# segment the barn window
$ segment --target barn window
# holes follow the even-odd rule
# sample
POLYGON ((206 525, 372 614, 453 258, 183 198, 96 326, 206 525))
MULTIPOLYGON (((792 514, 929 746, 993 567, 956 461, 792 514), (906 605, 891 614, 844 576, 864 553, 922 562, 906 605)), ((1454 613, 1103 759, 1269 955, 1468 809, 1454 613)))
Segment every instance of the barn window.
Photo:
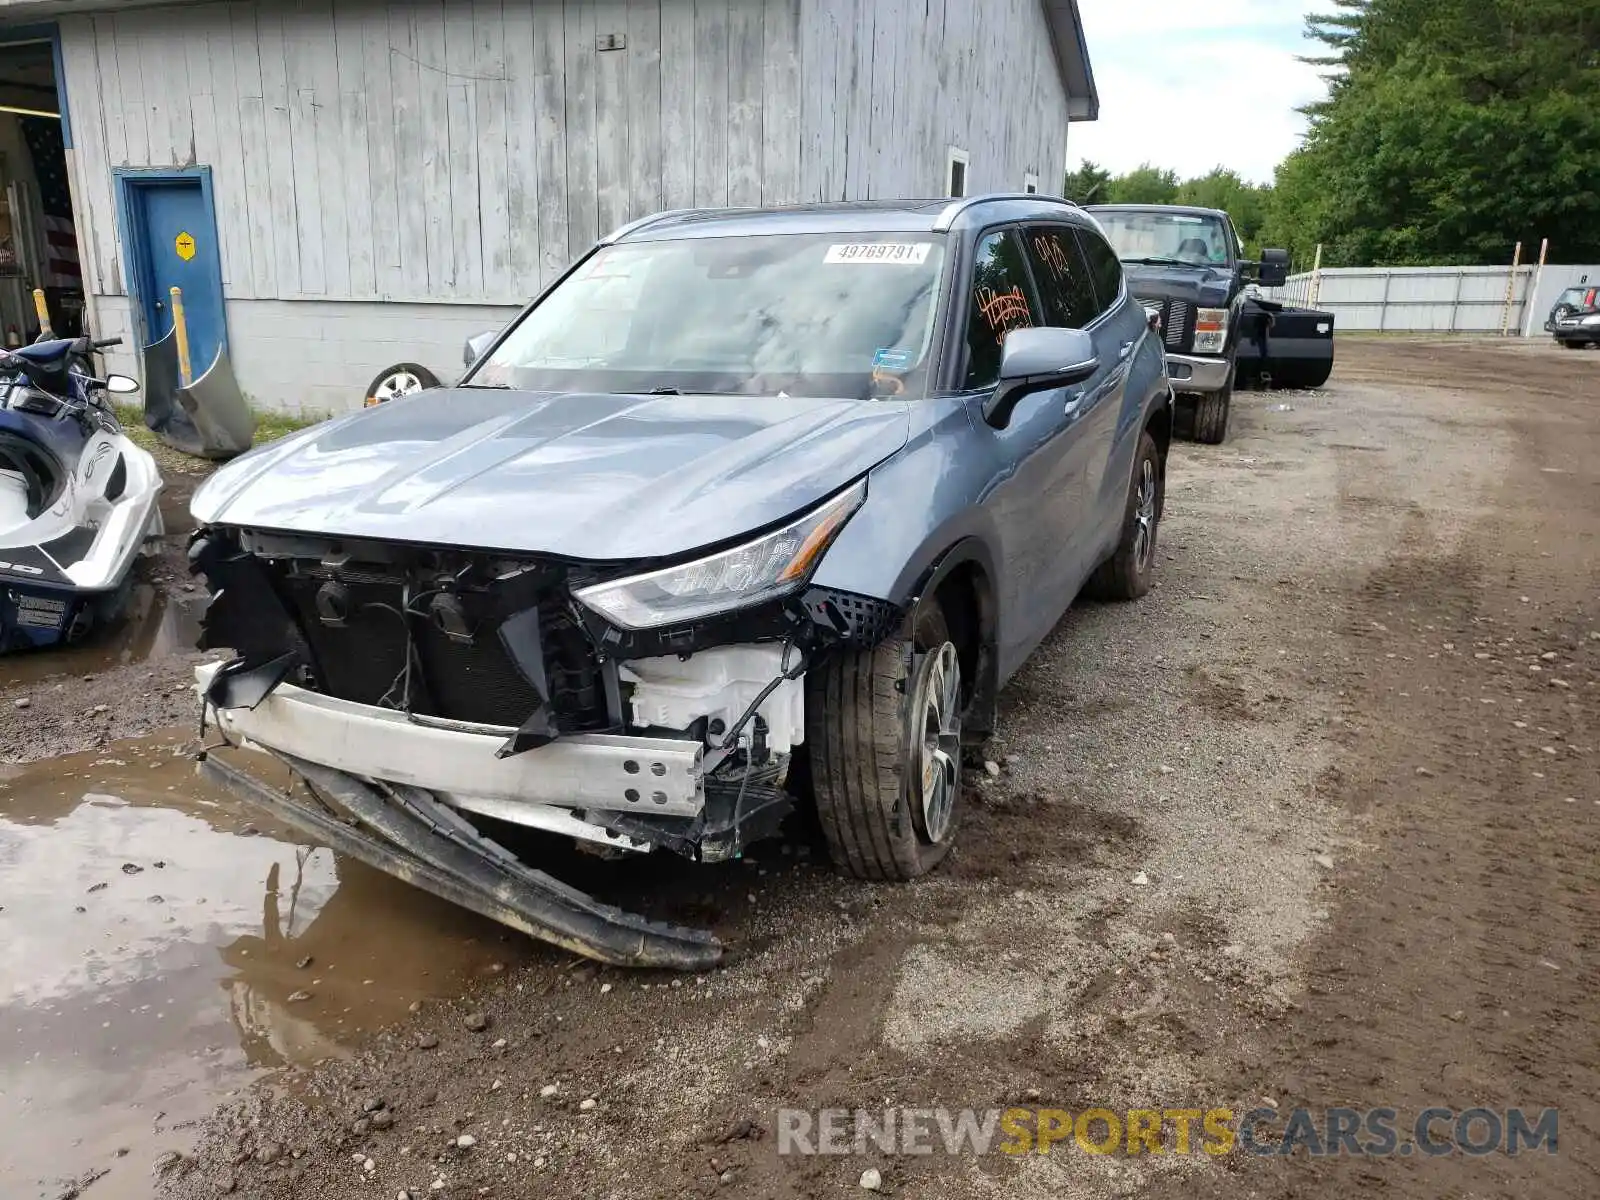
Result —
POLYGON ((947 183, 947 192, 950 197, 964 197, 967 193, 967 172, 970 159, 968 152, 955 147, 950 147, 948 160, 947 183))
POLYGON ((1025 174, 1024 191, 1029 194, 1034 194, 1038 193, 1039 185, 1039 176, 1032 172, 1025 174))

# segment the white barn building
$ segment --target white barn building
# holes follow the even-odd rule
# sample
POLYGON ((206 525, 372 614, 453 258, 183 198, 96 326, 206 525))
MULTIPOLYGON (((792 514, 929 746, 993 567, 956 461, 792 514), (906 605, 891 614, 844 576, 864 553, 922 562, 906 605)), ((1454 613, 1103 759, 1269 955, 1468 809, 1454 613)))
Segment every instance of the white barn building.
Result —
POLYGON ((162 6, 131 0, 0 0, 0 331, 27 337, 33 286, 47 287, 56 326, 129 339, 109 365, 137 374, 135 349, 170 330, 169 286, 182 286, 197 375, 224 349, 246 395, 260 407, 327 412, 358 406, 375 373, 409 359, 447 378, 459 369, 463 338, 501 323, 614 226, 661 209, 1060 188, 1071 122, 1096 118, 1098 102, 1075 0, 239 0, 162 6))

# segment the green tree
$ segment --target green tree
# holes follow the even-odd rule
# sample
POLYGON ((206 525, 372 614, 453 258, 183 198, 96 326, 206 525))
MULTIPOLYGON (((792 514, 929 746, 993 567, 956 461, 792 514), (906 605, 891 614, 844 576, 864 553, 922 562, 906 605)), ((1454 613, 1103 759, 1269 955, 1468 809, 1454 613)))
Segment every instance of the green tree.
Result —
POLYGON ((1328 264, 1504 263, 1518 239, 1529 246, 1548 235, 1558 258, 1576 262, 1600 257, 1600 98, 1600 0, 1334 0, 1336 11, 1310 19, 1310 33, 1331 51, 1321 61, 1336 69, 1327 100, 1308 109, 1312 124, 1304 143, 1280 168, 1267 219, 1268 237, 1281 236, 1299 258, 1320 241, 1328 264))
POLYGON ((1062 196, 1081 204, 1104 202, 1107 189, 1112 179, 1111 173, 1089 160, 1084 160, 1076 170, 1068 172, 1064 179, 1062 196))
POLYGON ((1180 185, 1176 172, 1146 163, 1129 173, 1112 179, 1107 188, 1106 203, 1145 204, 1170 204, 1176 202, 1180 185))

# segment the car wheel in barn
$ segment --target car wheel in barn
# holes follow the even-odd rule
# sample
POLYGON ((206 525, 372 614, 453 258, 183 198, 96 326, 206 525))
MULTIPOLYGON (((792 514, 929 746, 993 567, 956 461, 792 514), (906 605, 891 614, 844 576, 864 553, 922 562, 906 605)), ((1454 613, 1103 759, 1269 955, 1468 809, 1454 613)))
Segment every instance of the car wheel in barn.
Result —
POLYGON ((1572 350, 1580 350, 1585 348, 1585 343, 1574 340, 1561 340, 1560 343, 1565 349, 1572 350))
POLYGON ((1194 439, 1205 444, 1220 444, 1225 440, 1237 366, 1231 365, 1227 384, 1217 392, 1200 395, 1196 398, 1194 410, 1194 439))
POLYGON ((1164 506, 1164 477, 1158 449, 1149 432, 1141 434, 1129 489, 1121 539, 1114 554, 1096 570, 1087 583, 1085 591, 1091 598, 1103 600, 1135 600, 1149 591, 1154 572, 1158 526, 1164 506))
POLYGON ((918 607, 911 644, 894 637, 870 650, 839 653, 807 677, 806 715, 810 770, 818 818, 834 862, 856 877, 871 880, 905 880, 923 875, 944 859, 955 837, 961 813, 961 744, 963 695, 959 654, 939 605, 929 598, 918 607))
POLYGON ((367 389, 365 406, 370 407, 413 392, 434 388, 440 385, 439 379, 425 367, 414 363, 400 363, 385 369, 372 382, 367 389))

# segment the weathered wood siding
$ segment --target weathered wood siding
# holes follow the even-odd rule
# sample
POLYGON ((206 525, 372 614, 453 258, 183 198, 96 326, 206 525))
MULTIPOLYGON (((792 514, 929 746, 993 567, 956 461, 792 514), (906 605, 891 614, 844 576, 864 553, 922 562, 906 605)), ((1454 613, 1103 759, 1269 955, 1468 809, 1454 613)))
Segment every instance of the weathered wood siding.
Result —
POLYGON ((950 146, 969 152, 967 192, 1022 191, 1027 173, 1037 174, 1041 191, 1058 195, 1065 169, 1068 134, 1066 97, 1052 48, 1051 33, 1039 0, 804 0, 801 33, 801 192, 805 197, 831 200, 944 195, 950 146))
POLYGON ((1066 109, 1039 0, 806 0, 263 0, 238 0, 65 17, 60 28, 94 291, 125 294, 112 168, 210 165, 213 174, 225 295, 231 300, 399 300, 498 304, 523 300, 617 223, 668 207, 942 194, 949 145, 970 152, 969 190, 1019 190, 1028 171, 1053 191, 1065 167, 1066 109), (624 49, 596 49, 611 34, 624 49))
POLYGON ((495 0, 299 0, 294 5, 250 0, 64 18, 63 53, 83 199, 90 206, 90 282, 99 295, 125 294, 112 168, 210 165, 213 175, 225 293, 229 299, 418 300, 501 303, 523 300, 611 227, 668 206, 783 203, 799 200, 799 0, 495 0), (615 34, 624 48, 598 51, 596 38, 615 34))

